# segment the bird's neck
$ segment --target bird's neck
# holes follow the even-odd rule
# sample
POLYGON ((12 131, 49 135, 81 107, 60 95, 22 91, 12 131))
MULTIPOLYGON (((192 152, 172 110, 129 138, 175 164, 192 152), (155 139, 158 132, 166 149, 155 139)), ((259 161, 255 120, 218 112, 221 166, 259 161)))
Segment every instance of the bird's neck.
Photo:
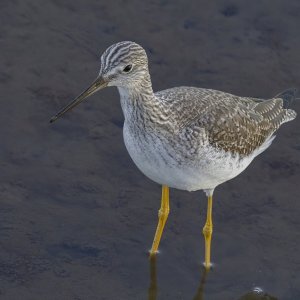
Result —
POLYGON ((150 76, 146 76, 145 80, 141 81, 139 85, 132 87, 118 87, 120 95, 121 104, 125 119, 125 122, 134 123, 138 126, 148 126, 160 124, 164 120, 165 109, 164 105, 154 94, 151 83, 150 76))

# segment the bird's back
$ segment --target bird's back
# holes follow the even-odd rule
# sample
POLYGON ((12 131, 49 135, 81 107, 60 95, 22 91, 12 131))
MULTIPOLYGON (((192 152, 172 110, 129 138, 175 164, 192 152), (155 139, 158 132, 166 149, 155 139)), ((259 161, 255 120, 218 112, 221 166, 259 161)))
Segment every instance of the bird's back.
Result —
POLYGON ((231 94, 215 90, 190 87, 177 87, 158 92, 154 95, 168 107, 171 121, 175 126, 177 131, 190 136, 191 143, 193 143, 193 139, 197 139, 200 131, 204 131, 207 136, 209 143, 217 148, 244 156, 248 156, 266 142, 283 123, 293 120, 296 116, 296 112, 290 109, 285 108, 287 104, 295 97, 296 89, 290 89, 278 95, 274 98, 268 100, 236 96, 231 94))

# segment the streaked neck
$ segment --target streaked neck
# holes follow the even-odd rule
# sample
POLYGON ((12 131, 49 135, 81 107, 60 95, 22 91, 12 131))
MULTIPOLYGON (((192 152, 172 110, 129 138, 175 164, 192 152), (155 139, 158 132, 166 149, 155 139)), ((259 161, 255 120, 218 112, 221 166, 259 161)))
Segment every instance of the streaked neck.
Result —
POLYGON ((122 87, 118 87, 120 95, 121 104, 124 115, 126 121, 132 122, 143 125, 148 122, 153 123, 159 122, 163 104, 154 95, 151 83, 150 77, 148 74, 143 81, 141 81, 139 85, 134 86, 122 87))

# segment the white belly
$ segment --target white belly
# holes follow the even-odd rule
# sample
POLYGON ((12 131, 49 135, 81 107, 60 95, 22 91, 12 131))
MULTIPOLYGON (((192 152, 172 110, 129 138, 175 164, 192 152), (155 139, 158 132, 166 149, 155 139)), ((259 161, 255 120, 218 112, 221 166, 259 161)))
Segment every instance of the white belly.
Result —
POLYGON ((199 150, 190 160, 184 161, 180 158, 176 159, 176 151, 158 139, 154 142, 149 139, 141 139, 131 134, 125 123, 124 125, 123 134, 126 147, 132 159, 137 166, 147 177, 156 182, 173 188, 191 191, 209 189, 213 189, 218 185, 228 180, 233 178, 242 172, 250 163, 257 154, 241 159, 236 155, 234 156, 230 154, 218 151, 214 148, 208 145, 199 150), (177 161, 181 161, 180 165, 177 161))

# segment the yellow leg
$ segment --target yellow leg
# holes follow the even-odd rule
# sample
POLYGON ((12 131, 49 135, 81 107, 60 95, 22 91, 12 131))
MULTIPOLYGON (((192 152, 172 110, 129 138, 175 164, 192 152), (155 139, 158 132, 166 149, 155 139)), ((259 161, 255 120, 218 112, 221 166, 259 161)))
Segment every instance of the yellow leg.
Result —
POLYGON ((167 186, 162 186, 162 191, 161 206, 158 215, 159 219, 155 235, 152 246, 150 251, 150 255, 153 255, 157 253, 164 227, 169 214, 169 187, 167 186))
POLYGON ((207 217, 205 225, 203 229, 203 233, 205 240, 205 263, 204 263, 206 270, 209 270, 211 266, 211 239, 213 230, 212 215, 212 196, 210 193, 208 196, 207 216, 207 217))

